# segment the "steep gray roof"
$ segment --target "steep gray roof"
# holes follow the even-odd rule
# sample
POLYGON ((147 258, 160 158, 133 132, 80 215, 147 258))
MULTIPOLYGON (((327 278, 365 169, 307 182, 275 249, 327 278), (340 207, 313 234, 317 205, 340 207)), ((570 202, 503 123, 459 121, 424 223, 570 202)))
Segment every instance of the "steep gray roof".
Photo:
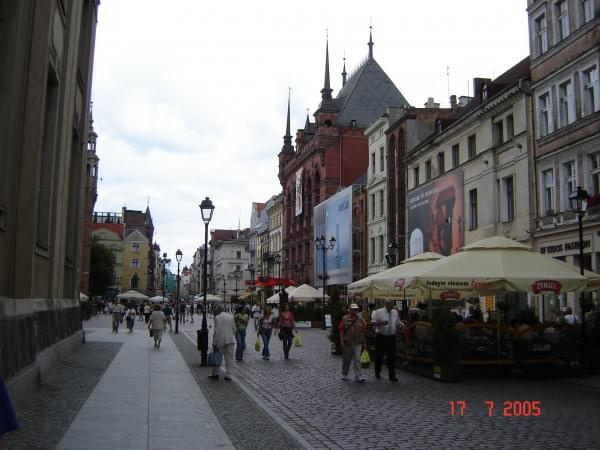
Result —
POLYGON ((339 121, 340 125, 350 125, 352 120, 356 120, 357 126, 366 127, 382 116, 388 107, 410 106, 408 102, 376 61, 370 56, 347 81, 336 97, 340 110, 339 121))

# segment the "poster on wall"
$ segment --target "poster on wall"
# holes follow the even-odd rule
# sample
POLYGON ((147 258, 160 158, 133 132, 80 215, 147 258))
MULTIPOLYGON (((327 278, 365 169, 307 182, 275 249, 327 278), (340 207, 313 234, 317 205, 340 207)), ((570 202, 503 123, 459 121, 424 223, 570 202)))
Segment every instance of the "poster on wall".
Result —
MULTIPOLYGON (((328 246, 332 236, 336 241, 334 249, 325 251, 327 281, 327 285, 344 284, 352 282, 352 186, 349 186, 323 202, 314 207, 314 238, 324 236, 328 246)), ((315 249, 315 284, 321 287, 323 268, 323 251, 315 249)))
POLYGON ((302 175, 303 169, 301 168, 296 172, 295 199, 295 216, 299 216, 303 212, 302 197, 302 175))
POLYGON ((438 253, 447 256, 457 252, 464 244, 464 179, 463 172, 445 176, 419 189, 415 189, 409 192, 407 198, 408 202, 408 239, 410 257, 429 251, 438 253))

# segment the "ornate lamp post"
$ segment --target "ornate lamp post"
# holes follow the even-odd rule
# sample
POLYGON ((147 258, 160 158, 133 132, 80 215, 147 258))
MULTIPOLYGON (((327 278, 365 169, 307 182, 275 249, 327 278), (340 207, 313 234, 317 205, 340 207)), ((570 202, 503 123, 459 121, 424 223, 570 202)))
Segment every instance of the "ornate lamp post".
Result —
POLYGON ((210 199, 207 197, 201 202, 200 206, 202 217, 205 227, 204 251, 203 274, 203 315, 201 328, 198 332, 198 346, 201 352, 201 366, 207 366, 208 335, 207 318, 207 265, 208 251, 207 247, 208 237, 208 226, 215 208, 210 199))
POLYGON ((255 281, 254 276, 255 272, 255 268, 253 264, 248 264, 246 271, 250 272, 251 285, 250 287, 251 291, 251 304, 254 304, 254 300, 253 295, 255 287, 255 281))
POLYGON ((336 243, 336 239, 332 236, 328 244, 323 234, 319 237, 315 238, 315 244, 317 249, 322 251, 322 314, 322 329, 326 330, 325 313, 325 293, 327 285, 326 260, 326 251, 334 249, 336 243))
POLYGON ((398 250, 398 245, 395 243, 397 242, 393 242, 388 245, 388 254, 389 258, 388 262, 391 268, 392 267, 396 265, 396 258, 398 250))
POLYGON ((235 279, 235 297, 237 301, 238 293, 238 282, 242 277, 243 273, 241 270, 237 269, 232 273, 235 279))
POLYGON ((180 263, 182 259, 182 253, 179 248, 176 253, 177 266, 176 293, 176 321, 175 334, 178 334, 179 316, 180 293, 180 263))
MULTIPOLYGON (((579 186, 577 186, 576 191, 572 192, 569 197, 570 204, 578 219, 579 245, 579 255, 580 275, 584 275, 584 259, 583 224, 583 216, 585 215, 587 208, 587 202, 590 197, 588 193, 579 186)), ((580 330, 580 370, 583 375, 585 372, 586 358, 585 351, 586 347, 585 322, 585 315, 588 311, 588 307, 583 290, 580 293, 581 326, 580 330)))
POLYGON ((169 259, 167 259, 167 253, 163 253, 163 257, 161 261, 162 263, 162 280, 163 300, 163 304, 165 300, 165 293, 166 273, 166 265, 171 263, 169 259))

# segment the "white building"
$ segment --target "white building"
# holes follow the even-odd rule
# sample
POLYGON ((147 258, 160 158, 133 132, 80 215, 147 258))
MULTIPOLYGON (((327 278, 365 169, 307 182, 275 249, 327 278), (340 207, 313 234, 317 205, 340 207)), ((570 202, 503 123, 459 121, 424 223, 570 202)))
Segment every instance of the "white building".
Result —
POLYGON ((249 278, 249 273, 245 270, 250 261, 249 244, 249 229, 243 230, 215 230, 211 232, 212 271, 212 275, 215 285, 215 293, 220 296, 224 297, 225 301, 230 301, 241 294, 245 288, 245 283, 249 278))

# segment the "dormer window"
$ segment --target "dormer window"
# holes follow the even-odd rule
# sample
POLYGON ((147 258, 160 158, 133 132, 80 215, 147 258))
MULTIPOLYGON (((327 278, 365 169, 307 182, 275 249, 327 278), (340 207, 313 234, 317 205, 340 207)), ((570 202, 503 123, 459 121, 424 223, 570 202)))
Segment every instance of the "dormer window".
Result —
POLYGON ((325 120, 324 125, 329 128, 330 127, 332 126, 332 123, 330 119, 326 119, 328 120, 325 120))
POLYGON ((487 100, 488 96, 488 85, 486 84, 485 83, 482 87, 481 97, 483 101, 487 100))
POLYGON ((437 119, 436 124, 436 128, 438 133, 441 133, 442 129, 442 123, 441 119, 437 119))

